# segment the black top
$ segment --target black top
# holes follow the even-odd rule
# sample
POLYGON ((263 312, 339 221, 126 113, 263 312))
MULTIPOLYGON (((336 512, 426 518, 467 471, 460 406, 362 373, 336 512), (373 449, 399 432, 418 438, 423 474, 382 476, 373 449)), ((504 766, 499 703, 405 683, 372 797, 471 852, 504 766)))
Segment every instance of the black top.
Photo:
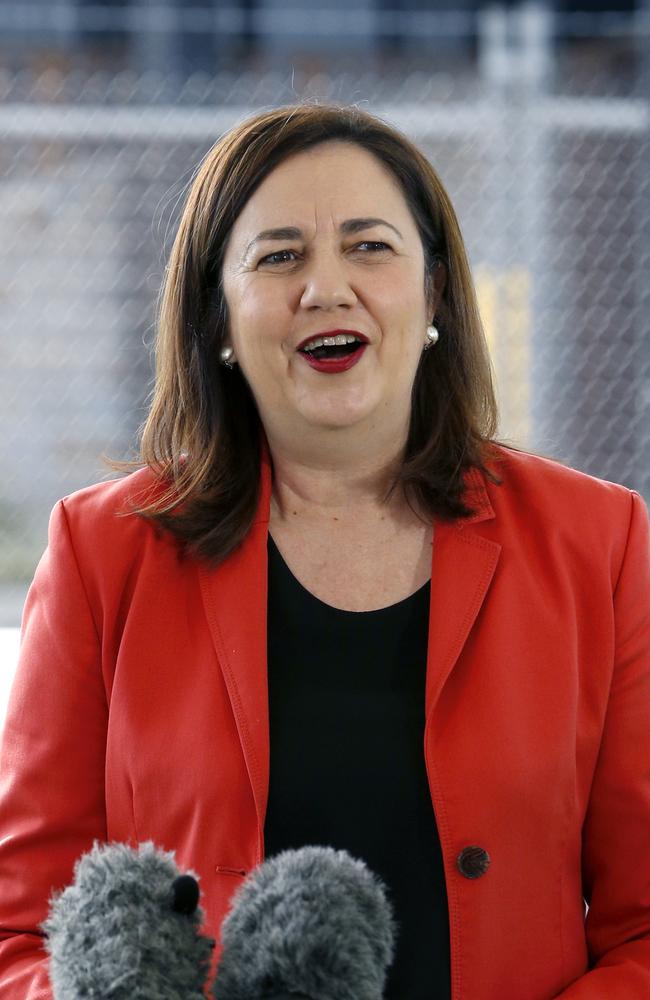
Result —
POLYGON ((270 741, 270 787, 264 834, 266 858, 286 849, 312 845, 333 846, 363 860, 386 883, 398 926, 395 957, 387 979, 385 1000, 449 1000, 451 994, 448 907, 441 850, 428 785, 424 755, 425 687, 430 589, 429 582, 408 598, 390 607, 368 612, 353 612, 337 609, 320 601, 296 580, 268 534, 268 670, 270 741))

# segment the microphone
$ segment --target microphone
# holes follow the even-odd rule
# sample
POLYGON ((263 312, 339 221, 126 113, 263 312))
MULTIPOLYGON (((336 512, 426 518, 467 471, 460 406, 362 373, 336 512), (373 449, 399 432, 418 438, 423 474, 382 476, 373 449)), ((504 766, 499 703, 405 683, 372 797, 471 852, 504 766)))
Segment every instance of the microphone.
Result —
POLYGON ((342 850, 326 847, 310 846, 280 853, 259 864, 236 891, 221 927, 222 951, 212 992, 217 1000, 381 1000, 388 968, 394 957, 395 920, 384 883, 361 861, 342 850))
POLYGON ((46 936, 45 947, 50 956, 49 972, 54 1000, 86 1000, 92 996, 114 1000, 205 1000, 212 951, 216 942, 198 932, 205 916, 198 905, 199 887, 194 873, 180 875, 172 852, 157 851, 152 841, 140 844, 138 852, 125 844, 100 845, 96 840, 92 849, 75 863, 73 884, 51 896, 49 917, 40 925, 46 936))

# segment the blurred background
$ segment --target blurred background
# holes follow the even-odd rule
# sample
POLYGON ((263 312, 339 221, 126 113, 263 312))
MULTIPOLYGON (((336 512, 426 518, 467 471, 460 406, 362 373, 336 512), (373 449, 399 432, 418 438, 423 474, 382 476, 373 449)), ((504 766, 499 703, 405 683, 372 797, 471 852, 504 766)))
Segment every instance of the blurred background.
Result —
POLYGON ((501 410, 500 436, 641 492, 650 501, 650 199, 649 194, 650 2, 489 4, 471 0, 211 0, 113 0, 97 4, 84 0, 0 0, 0 486, 0 625, 16 630, 29 581, 46 542, 49 509, 64 494, 110 475, 101 456, 131 457, 151 387, 156 301, 184 197, 199 162, 223 133, 252 113, 301 100, 357 103, 407 133, 427 154, 451 195, 465 237, 494 362, 501 410))

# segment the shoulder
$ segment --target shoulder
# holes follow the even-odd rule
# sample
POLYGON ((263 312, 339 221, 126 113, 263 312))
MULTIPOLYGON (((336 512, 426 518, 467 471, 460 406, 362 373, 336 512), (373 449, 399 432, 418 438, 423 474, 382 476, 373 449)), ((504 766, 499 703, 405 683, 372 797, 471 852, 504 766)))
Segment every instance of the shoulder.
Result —
POLYGON ((501 501, 522 502, 534 509, 546 509, 558 512, 578 501, 595 505, 594 512, 607 512, 619 507, 629 507, 631 495, 634 491, 621 484, 591 475, 567 465, 558 459, 525 451, 518 451, 499 444, 495 449, 495 460, 488 460, 487 465, 503 481, 501 485, 490 488, 490 498, 494 500, 501 494, 501 501))
POLYGON ((161 530, 155 523, 135 511, 134 506, 143 506, 167 491, 167 483, 145 468, 124 477, 100 483, 71 493, 57 502, 51 514, 47 547, 38 565, 30 593, 30 607, 36 607, 39 601, 58 607, 76 597, 80 603, 74 606, 88 608, 98 635, 119 637, 130 614, 137 608, 150 624, 158 621, 162 606, 169 607, 195 582, 195 564, 191 558, 184 558, 179 541, 170 532, 161 530))
POLYGON ((94 484, 66 495, 60 501, 65 507, 67 513, 74 518, 81 516, 94 516, 111 518, 128 509, 134 503, 140 503, 154 497, 165 488, 163 483, 147 466, 125 476, 94 484))
POLYGON ((166 484, 147 467, 123 477, 103 482, 81 489, 63 497, 54 508, 50 523, 50 533, 58 529, 67 531, 78 557, 83 561, 85 557, 94 559, 100 556, 110 562, 133 559, 144 547, 159 546, 176 547, 175 541, 169 533, 163 533, 148 519, 136 513, 135 506, 144 506, 166 491, 166 484))
POLYGON ((164 491, 165 485, 149 468, 145 467, 125 476, 95 484, 76 491, 63 497, 57 506, 63 508, 67 521, 76 528, 93 527, 108 529, 125 519, 143 527, 147 522, 134 513, 134 506, 148 503, 164 491))
POLYGON ((485 462, 501 481, 499 486, 484 478, 485 487, 498 524, 520 538, 539 536, 549 548, 557 543, 576 554, 607 550, 615 562, 622 557, 635 507, 642 517, 647 515, 645 504, 637 492, 623 485, 582 472, 555 459, 524 451, 518 451, 500 445, 495 448, 495 459, 485 462))

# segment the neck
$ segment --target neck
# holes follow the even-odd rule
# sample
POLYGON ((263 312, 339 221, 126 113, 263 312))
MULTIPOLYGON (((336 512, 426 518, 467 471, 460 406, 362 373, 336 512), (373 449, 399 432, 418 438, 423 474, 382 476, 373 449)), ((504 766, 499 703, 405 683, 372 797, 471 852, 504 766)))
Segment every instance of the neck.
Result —
POLYGON ((401 487, 397 487, 387 502, 385 498, 401 461, 401 454, 365 454, 347 462, 339 456, 309 456, 269 443, 269 448, 273 463, 273 480, 270 515, 272 519, 295 523, 299 521, 337 521, 349 523, 352 513, 356 520, 382 520, 393 517, 407 506, 401 487))

